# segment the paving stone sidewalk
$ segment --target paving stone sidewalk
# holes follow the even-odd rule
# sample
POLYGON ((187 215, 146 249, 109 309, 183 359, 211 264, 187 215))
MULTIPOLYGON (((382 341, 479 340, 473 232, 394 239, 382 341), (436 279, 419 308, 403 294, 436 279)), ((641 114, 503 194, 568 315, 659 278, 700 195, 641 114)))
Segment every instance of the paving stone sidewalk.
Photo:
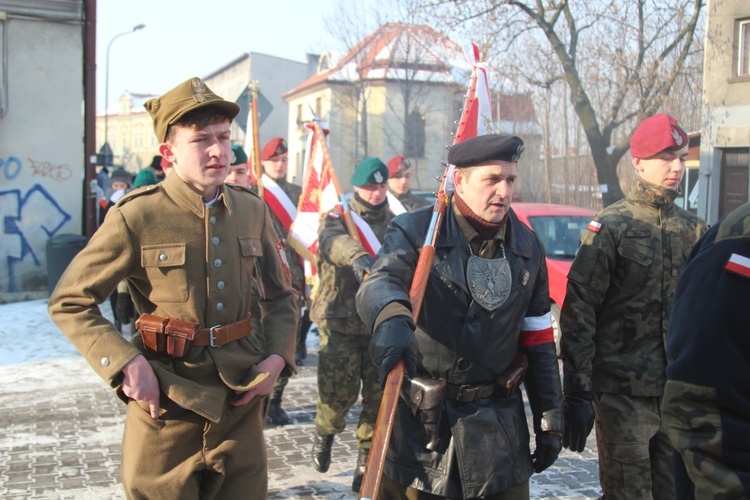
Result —
MULTIPOLYGON (((0 465, 0 499, 65 499, 122 499, 124 495, 119 484, 119 469, 124 407, 80 357, 0 367, 0 465), (51 370, 59 376, 50 381, 51 370)), ((310 463, 316 395, 316 356, 314 350, 287 387, 283 405, 294 421, 293 425, 266 428, 266 438, 269 461, 269 499, 355 499, 357 495, 350 490, 356 455, 356 447, 353 432, 360 407, 356 405, 347 418, 347 429, 335 439, 331 469, 325 474, 316 473, 310 463)), ((565 450, 554 466, 542 474, 533 475, 531 483, 531 498, 558 499, 596 498, 600 493, 597 476, 596 450, 587 448, 583 454, 574 454, 565 450)), ((588 445, 596 444, 592 435, 588 445)))

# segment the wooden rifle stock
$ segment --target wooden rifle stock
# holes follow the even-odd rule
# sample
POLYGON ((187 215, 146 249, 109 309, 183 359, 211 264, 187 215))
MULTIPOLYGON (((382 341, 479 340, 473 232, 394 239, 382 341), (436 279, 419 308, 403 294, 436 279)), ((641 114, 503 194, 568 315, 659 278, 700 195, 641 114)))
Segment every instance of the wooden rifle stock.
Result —
MULTIPOLYGON (((389 373, 385 384, 369 454, 358 498, 365 500, 376 500, 379 491, 388 447, 394 423, 405 370, 405 362, 401 359, 389 373)), ((416 325, 419 316, 425 292, 435 253, 435 244, 441 222, 446 210, 447 202, 447 197, 441 189, 433 211, 432 219, 425 243, 421 249, 410 291, 410 299, 412 306, 412 318, 416 325)))
POLYGON ((250 82, 249 86, 251 98, 252 126, 252 130, 250 131, 253 143, 252 153, 253 167, 253 171, 257 184, 256 188, 259 196, 263 199, 264 193, 262 178, 263 169, 261 164, 260 155, 259 125, 258 106, 257 102, 260 89, 259 82, 254 80, 250 82))
MULTIPOLYGON (((384 468, 388 445, 391 436, 405 370, 405 362, 401 359, 391 371, 387 377, 364 475, 358 498, 365 500, 376 500, 384 468)), ((424 296, 427 282, 435 253, 435 246, 447 205, 447 189, 449 178, 450 166, 446 163, 446 168, 436 200, 424 245, 421 249, 409 295, 412 308, 412 318, 417 324, 424 296)), ((468 132, 466 126, 471 112, 469 103, 476 99, 477 85, 477 67, 475 62, 473 69, 464 107, 454 139, 454 144, 463 140, 468 132)), ((478 46, 474 45, 475 61, 479 61, 478 46)))

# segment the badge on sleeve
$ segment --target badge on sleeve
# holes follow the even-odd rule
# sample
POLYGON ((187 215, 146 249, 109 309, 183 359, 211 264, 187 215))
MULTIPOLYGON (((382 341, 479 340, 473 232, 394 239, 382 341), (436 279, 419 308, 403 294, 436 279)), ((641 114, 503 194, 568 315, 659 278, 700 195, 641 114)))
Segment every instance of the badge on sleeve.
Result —
POLYGON ((285 273, 286 278, 288 283, 291 284, 291 279, 290 268, 284 249, 284 244, 280 239, 275 245, 283 266, 285 273))
POLYGON ((597 221, 594 220, 590 221, 586 228, 586 229, 591 231, 595 233, 599 232, 602 226, 602 224, 597 221))
POLYGON ((725 267, 726 270, 746 278, 750 278, 750 258, 734 253, 732 253, 725 267))

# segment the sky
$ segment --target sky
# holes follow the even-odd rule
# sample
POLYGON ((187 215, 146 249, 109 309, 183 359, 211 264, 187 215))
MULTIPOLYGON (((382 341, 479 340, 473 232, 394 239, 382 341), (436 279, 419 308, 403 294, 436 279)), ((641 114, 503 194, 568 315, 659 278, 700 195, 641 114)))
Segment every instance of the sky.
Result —
POLYGON ((203 77, 247 52, 257 52, 305 63, 307 53, 319 53, 329 50, 344 50, 343 45, 326 31, 324 17, 330 17, 338 5, 340 0, 167 0, 99 0, 97 7, 97 111, 103 111, 105 104, 105 89, 108 45, 109 49, 109 107, 117 102, 122 92, 161 94, 193 76, 203 77), (133 26, 144 24, 145 28, 132 32, 133 26), (113 41, 114 36, 128 32, 113 41))

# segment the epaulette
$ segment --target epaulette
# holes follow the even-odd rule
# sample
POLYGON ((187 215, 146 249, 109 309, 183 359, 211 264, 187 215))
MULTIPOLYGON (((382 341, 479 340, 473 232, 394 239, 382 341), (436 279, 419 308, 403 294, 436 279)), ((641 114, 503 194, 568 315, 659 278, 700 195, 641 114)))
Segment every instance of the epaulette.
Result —
POLYGON ((259 195, 255 190, 248 187, 237 184, 231 183, 225 183, 226 188, 231 188, 236 190, 239 191, 247 192, 251 194, 260 199, 259 195))
POLYGON ((154 193, 159 189, 159 184, 153 184, 151 185, 143 186, 129 192, 122 196, 122 198, 114 205, 118 207, 140 196, 148 194, 154 193))

